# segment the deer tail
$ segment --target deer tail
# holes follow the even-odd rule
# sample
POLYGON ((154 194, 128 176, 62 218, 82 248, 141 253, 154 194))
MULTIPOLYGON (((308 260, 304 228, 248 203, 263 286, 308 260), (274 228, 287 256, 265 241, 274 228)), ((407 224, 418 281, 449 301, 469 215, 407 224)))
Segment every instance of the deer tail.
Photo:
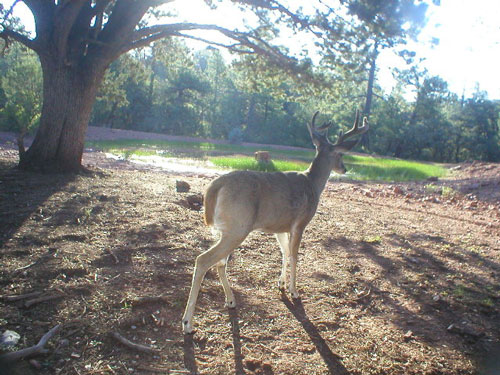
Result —
POLYGON ((217 179, 209 186, 205 193, 204 198, 204 221, 207 226, 214 226, 214 215, 217 198, 218 193, 221 186, 217 183, 217 179))

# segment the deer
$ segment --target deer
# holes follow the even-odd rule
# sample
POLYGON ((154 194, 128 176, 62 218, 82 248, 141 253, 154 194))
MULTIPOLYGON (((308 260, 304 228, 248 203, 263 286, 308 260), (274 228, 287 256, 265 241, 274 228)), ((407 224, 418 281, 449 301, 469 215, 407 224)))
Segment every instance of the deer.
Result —
POLYGON ((236 302, 226 275, 226 269, 229 257, 252 231, 274 233, 282 254, 282 265, 277 287, 283 292, 286 292, 287 270, 290 267, 288 290, 293 299, 299 299, 299 294, 296 287, 297 257, 304 230, 315 214, 320 196, 326 185, 332 170, 339 174, 346 174, 346 168, 342 160, 343 153, 352 149, 360 140, 348 139, 366 132, 369 128, 367 118, 363 117, 363 125, 360 127, 360 112, 356 111, 354 126, 347 132, 340 132, 336 143, 331 143, 328 137, 328 130, 333 122, 326 122, 319 126, 314 125, 320 111, 316 111, 307 126, 316 151, 314 159, 305 172, 278 172, 234 171, 217 178, 210 183, 204 195, 204 223, 219 233, 218 242, 196 258, 191 287, 182 321, 183 334, 193 333, 193 315, 203 279, 208 270, 215 266, 225 294, 225 306, 232 309, 236 307, 236 302))

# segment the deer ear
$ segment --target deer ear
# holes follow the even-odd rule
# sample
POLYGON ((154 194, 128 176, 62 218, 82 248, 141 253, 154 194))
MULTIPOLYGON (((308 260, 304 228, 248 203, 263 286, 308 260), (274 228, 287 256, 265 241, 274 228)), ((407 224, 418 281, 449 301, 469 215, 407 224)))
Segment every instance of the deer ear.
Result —
POLYGON ((350 150, 356 146, 359 142, 359 140, 347 140, 338 145, 335 145, 335 151, 338 152, 346 152, 350 150))

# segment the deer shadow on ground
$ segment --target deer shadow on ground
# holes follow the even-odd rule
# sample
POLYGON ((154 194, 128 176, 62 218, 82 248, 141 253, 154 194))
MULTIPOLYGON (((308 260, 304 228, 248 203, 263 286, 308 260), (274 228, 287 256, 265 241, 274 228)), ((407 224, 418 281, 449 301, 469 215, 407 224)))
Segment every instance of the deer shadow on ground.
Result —
MULTIPOLYGON (((239 315, 237 309, 228 309, 229 320, 231 325, 231 330, 234 353, 234 371, 235 375, 245 375, 246 373, 244 366, 244 356, 242 353, 242 344, 239 321, 239 315)), ((194 334, 185 334, 183 347, 184 355, 184 365, 188 372, 193 375, 199 374, 198 368, 196 362, 194 334)), ((271 368, 262 366, 262 368, 260 363, 247 363, 250 372, 256 372, 258 369, 258 373, 265 375, 270 375, 274 374, 271 368)))
POLYGON ((185 368, 189 371, 189 373, 193 375, 198 374, 198 371, 196 363, 195 354, 195 349, 194 334, 185 334, 184 337, 183 349, 184 353, 184 364, 185 368))
POLYGON ((281 299, 288 309, 302 326, 305 331, 309 336, 312 342, 328 368, 331 374, 345 375, 349 374, 348 370, 342 365, 340 357, 333 353, 315 325, 311 321, 307 315, 301 300, 299 298, 292 301, 282 292, 281 299))

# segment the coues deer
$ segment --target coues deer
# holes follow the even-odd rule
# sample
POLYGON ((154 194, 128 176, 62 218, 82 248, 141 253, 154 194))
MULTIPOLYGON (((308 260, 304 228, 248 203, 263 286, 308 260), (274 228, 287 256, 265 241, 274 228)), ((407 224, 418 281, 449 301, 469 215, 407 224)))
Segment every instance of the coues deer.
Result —
POLYGON ((345 133, 340 132, 337 142, 333 144, 328 140, 327 133, 331 121, 316 128, 315 121, 319 111, 314 114, 308 127, 312 141, 316 148, 316 155, 308 169, 302 173, 297 172, 273 173, 246 171, 235 171, 222 176, 214 180, 207 189, 204 198, 204 219, 206 224, 215 228, 220 234, 220 239, 214 246, 197 257, 190 292, 182 322, 184 333, 191 333, 193 329, 192 322, 195 306, 202 282, 207 271, 215 265, 225 293, 226 306, 234 308, 236 303, 226 275, 226 266, 228 257, 244 240, 254 230, 275 233, 282 253, 282 267, 278 285, 281 290, 285 290, 288 264, 290 265, 289 291, 293 299, 299 297, 296 287, 296 268, 298 251, 304 229, 313 217, 316 211, 320 195, 324 188, 332 170, 341 174, 345 173, 346 169, 342 161, 342 153, 354 147, 358 141, 347 139, 364 133, 370 128, 365 116, 360 127, 360 116, 357 110, 353 128, 345 133))

